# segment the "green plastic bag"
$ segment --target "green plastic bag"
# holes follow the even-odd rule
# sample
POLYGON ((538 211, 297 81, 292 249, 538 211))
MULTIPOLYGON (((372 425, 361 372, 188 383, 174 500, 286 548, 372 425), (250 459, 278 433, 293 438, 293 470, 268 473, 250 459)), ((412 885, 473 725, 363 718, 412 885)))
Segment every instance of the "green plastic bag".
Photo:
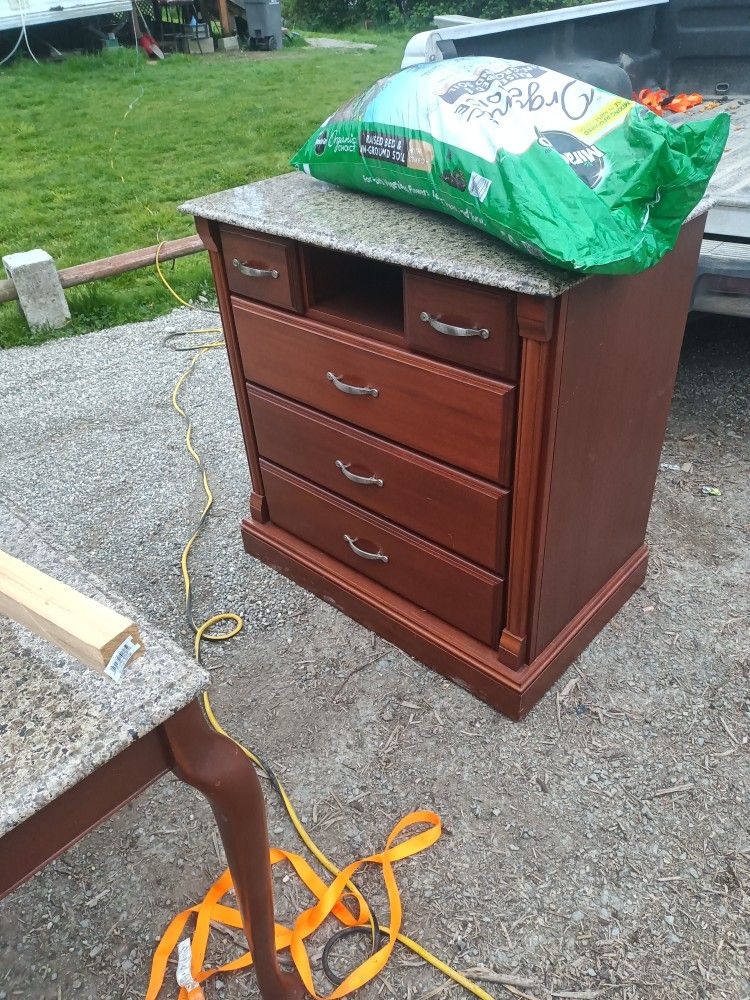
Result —
POLYGON ((700 200, 723 151, 730 125, 727 114, 675 127, 640 105, 545 68, 517 61, 484 57, 462 57, 408 68, 375 84, 327 119, 292 159, 293 165, 322 180, 447 213, 489 233, 534 256, 569 269, 603 273, 635 273, 652 265, 674 246, 682 223, 700 200))

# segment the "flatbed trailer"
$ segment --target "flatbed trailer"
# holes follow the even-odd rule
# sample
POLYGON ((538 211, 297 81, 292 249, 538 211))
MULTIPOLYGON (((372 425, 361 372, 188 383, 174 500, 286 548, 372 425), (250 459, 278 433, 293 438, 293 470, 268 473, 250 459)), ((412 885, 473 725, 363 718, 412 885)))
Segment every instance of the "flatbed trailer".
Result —
POLYGON ((697 107, 687 114, 675 116, 676 121, 708 118, 722 110, 731 115, 732 123, 726 149, 707 191, 715 202, 708 215, 693 293, 693 308, 702 311, 750 317, 750 97, 742 97, 720 103, 718 109, 697 107))

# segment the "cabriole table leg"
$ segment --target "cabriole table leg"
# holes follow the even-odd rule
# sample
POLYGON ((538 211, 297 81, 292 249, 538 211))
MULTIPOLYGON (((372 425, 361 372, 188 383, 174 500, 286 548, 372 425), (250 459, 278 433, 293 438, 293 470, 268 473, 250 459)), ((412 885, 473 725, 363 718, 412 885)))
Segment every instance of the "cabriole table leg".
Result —
POLYGON ((307 994, 297 975, 280 971, 275 948, 274 917, 269 848, 264 799, 258 778, 250 761, 233 742, 214 731, 208 723, 198 702, 194 702, 163 725, 175 775, 202 793, 209 801, 219 829, 230 869, 248 943, 253 956, 259 987, 264 1000, 300 1000, 307 994))

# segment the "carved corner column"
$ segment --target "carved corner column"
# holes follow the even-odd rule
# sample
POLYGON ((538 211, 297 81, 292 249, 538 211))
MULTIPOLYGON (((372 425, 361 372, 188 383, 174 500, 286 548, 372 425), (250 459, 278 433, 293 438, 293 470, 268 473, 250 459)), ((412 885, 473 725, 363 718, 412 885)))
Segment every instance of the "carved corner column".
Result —
POLYGON ((510 546, 507 581, 506 624, 501 633, 498 655, 502 663, 517 670, 526 664, 529 653, 530 616, 532 609, 532 595, 540 535, 545 458, 549 434, 550 416, 553 409, 551 389, 559 355, 559 300, 523 295, 518 297, 517 311, 518 331, 523 341, 515 456, 510 546))

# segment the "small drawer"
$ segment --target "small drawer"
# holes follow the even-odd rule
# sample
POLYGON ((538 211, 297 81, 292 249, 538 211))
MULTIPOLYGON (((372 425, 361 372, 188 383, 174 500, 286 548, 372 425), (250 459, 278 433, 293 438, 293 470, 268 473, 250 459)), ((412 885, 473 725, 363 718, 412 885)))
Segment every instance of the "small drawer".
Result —
POLYGON ((333 329, 310 319, 295 318, 233 298, 232 303, 244 373, 248 380, 396 442, 503 485, 510 484, 515 416, 515 388, 503 383, 415 355, 411 352, 333 329))
POLYGON ((459 365, 498 375, 513 381, 518 377, 521 342, 516 331, 515 298, 512 294, 483 288, 456 280, 445 279, 416 272, 404 272, 405 333, 408 346, 415 351, 447 360, 459 365))
POLYGON ((291 241, 229 228, 221 228, 221 246, 228 283, 232 292, 252 299, 299 312, 304 310, 296 245, 291 241))
POLYGON ((429 612, 489 645, 498 644, 503 590, 502 579, 326 492, 267 462, 260 462, 271 521, 429 612))
POLYGON ((249 385, 248 392, 259 455, 426 538, 492 570, 502 572, 505 563, 509 492, 433 461, 257 387, 249 385))

